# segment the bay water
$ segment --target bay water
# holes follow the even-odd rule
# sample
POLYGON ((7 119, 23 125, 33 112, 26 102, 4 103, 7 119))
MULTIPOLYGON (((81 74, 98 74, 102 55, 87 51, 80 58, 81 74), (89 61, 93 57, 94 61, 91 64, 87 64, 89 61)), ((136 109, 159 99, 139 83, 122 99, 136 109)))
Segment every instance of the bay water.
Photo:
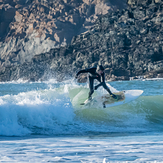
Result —
MULTIPOLYGON (((54 80, 50 80, 46 82, 33 82, 17 81, 0 83, 0 162, 84 162, 88 163, 92 162, 96 163, 117 162, 163 162, 163 79, 150 80, 118 81, 108 83, 112 91, 117 90, 144 90, 143 94, 137 99, 127 104, 106 108, 98 108, 98 106, 94 106, 90 108, 81 108, 76 109, 72 102, 75 96, 80 90, 85 89, 88 91, 88 84, 79 84, 72 80, 62 82, 58 82, 54 80)), ((94 94, 107 93, 101 87, 94 94)), ((85 93, 84 97, 88 97, 88 93, 85 93)))

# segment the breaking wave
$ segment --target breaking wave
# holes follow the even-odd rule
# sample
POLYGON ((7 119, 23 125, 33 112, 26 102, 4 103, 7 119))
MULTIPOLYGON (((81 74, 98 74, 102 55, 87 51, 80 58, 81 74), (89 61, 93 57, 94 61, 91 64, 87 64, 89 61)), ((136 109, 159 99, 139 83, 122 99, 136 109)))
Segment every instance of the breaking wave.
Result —
MULTIPOLYGON (((74 85, 65 83, 61 85, 56 85, 46 89, 21 92, 13 94, 5 94, 0 96, 0 136, 13 136, 36 135, 55 135, 59 136, 70 135, 75 135, 98 134, 102 133, 106 134, 119 133, 127 133, 159 131, 163 130, 163 95, 149 96, 142 96, 138 98, 138 99, 127 104, 117 106, 108 108, 103 108, 93 107, 85 109, 77 109, 71 104, 75 92, 72 92, 72 89, 78 91, 82 89, 87 89, 86 86, 80 85, 74 85)), ((82 96, 87 96, 87 92, 82 96)))

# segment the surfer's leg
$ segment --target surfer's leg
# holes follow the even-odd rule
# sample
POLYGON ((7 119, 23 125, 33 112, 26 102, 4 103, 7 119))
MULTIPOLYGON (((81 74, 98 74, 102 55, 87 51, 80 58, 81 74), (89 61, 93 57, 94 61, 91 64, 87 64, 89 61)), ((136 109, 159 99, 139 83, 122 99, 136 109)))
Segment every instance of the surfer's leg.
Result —
POLYGON ((117 96, 111 92, 109 88, 108 87, 104 81, 102 85, 104 88, 104 89, 108 90, 107 91, 111 96, 112 97, 115 99, 117 99, 117 96))
POLYGON ((89 94, 88 99, 91 99, 91 97, 94 92, 93 86, 94 82, 94 79, 93 78, 89 76, 89 87, 90 91, 89 94))
POLYGON ((104 81, 102 84, 103 88, 107 90, 110 95, 112 94, 112 93, 104 81))

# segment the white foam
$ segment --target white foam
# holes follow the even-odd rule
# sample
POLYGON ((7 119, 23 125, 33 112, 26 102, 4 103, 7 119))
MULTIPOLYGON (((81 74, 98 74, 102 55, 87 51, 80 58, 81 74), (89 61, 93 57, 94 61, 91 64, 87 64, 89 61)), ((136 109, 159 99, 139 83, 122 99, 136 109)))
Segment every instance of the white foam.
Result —
POLYGON ((118 162, 162 162, 163 158, 162 154, 163 146, 163 138, 162 134, 160 135, 147 135, 143 136, 143 135, 134 136, 100 137, 96 136, 92 137, 60 137, 50 138, 46 137, 42 138, 24 139, 18 139, 14 138, 7 140, 1 141, 0 156, 0 161, 3 162, 95 162, 95 163, 99 162, 103 163, 118 162))
POLYGON ((15 80, 6 82, 0 82, 0 84, 15 84, 28 83, 28 80, 21 79, 17 79, 19 80, 15 80))
POLYGON ((16 95, 8 95, 0 96, 0 113, 1 111, 0 118, 1 122, 0 129, 0 135, 11 135, 9 136, 15 135, 19 136, 23 134, 28 134, 33 132, 37 132, 38 131, 33 131, 33 127, 39 128, 39 127, 43 128, 43 130, 38 132, 45 134, 44 128, 49 128, 47 129, 51 132, 57 133, 64 132, 60 126, 60 125, 67 124, 71 122, 72 124, 73 120, 72 119, 74 115, 73 113, 73 109, 69 100, 62 92, 58 92, 58 90, 56 89, 51 89, 49 90, 32 91, 26 92, 22 92, 16 95))

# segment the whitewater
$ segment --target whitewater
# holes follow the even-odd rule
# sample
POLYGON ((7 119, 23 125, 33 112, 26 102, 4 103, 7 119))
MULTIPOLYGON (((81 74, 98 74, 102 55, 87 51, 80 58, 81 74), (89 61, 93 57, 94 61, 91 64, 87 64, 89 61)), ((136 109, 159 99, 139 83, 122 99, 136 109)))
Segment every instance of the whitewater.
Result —
MULTIPOLYGON (((58 82, 55 80, 51 80, 44 82, 32 82, 22 81, 4 82, 0 83, 0 162, 105 162, 163 162, 163 157, 162 153, 163 149, 163 80, 158 79, 154 80, 120 81, 106 83, 113 92, 125 90, 144 90, 143 94, 137 99, 127 104, 105 108, 101 108, 98 106, 93 106, 89 108, 77 107, 75 104, 81 100, 76 96, 79 92, 85 90, 81 97, 87 98, 89 89, 87 84, 79 84, 74 80, 70 80, 62 82, 58 82)), ((93 96, 106 93, 104 89, 98 89, 93 96)))

